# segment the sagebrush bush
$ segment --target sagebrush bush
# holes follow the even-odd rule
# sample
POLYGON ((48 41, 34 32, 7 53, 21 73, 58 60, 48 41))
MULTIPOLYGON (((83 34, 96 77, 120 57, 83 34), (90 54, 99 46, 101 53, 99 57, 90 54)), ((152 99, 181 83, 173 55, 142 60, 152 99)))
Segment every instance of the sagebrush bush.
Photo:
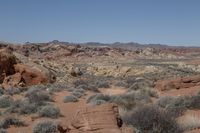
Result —
POLYGON ((85 94, 81 92, 75 90, 75 91, 72 92, 72 96, 73 95, 78 98, 80 98, 85 94))
POLYGON ((64 103, 73 102, 78 102, 78 101, 77 97, 76 97, 72 95, 68 96, 65 96, 63 100, 64 103))
POLYGON ((7 112, 14 113, 23 114, 27 114, 36 113, 38 109, 41 105, 39 105, 35 103, 30 103, 30 101, 26 98, 24 99, 15 101, 12 105, 13 106, 11 106, 5 111, 7 112))
POLYGON ((108 95, 101 94, 101 93, 93 95, 94 96, 90 96, 87 100, 87 103, 90 103, 95 105, 96 104, 100 105, 98 104, 111 103, 115 103, 119 106, 127 110, 129 110, 133 108, 134 106, 150 103, 152 102, 150 96, 151 95, 147 92, 143 92, 145 91, 137 90, 139 91, 132 91, 128 93, 121 95, 116 96, 108 95), (97 102, 97 101, 101 101, 102 102, 97 102))
POLYGON ((48 84, 46 85, 47 91, 52 92, 59 92, 65 90, 67 90, 69 87, 67 83, 64 83, 62 82, 60 83, 48 84))
POLYGON ((100 101, 111 102, 112 101, 112 97, 108 95, 104 95, 104 94, 99 93, 91 96, 87 99, 87 103, 93 103, 93 104, 97 102, 95 101, 102 100, 100 101))
POLYGON ((3 96, 0 96, 0 108, 6 108, 12 105, 13 101, 13 99, 9 96, 5 95, 1 95, 3 96))
POLYGON ((24 87, 20 88, 16 88, 10 87, 12 88, 9 88, 5 90, 5 94, 9 95, 13 95, 23 93, 21 92, 27 91, 28 88, 24 87))
POLYGON ((105 81, 97 81, 95 84, 96 87, 99 88, 109 88, 110 86, 109 82, 105 81))
POLYGON ((60 109, 51 105, 47 105, 42 107, 41 108, 38 112, 40 117, 44 117, 57 118, 61 115, 60 110, 60 109))
POLYGON ((128 83, 127 83, 123 81, 119 81, 114 85, 118 87, 129 88, 129 87, 128 83))
POLYGON ((48 91, 41 90, 36 88, 35 90, 35 88, 33 89, 28 90, 25 96, 26 97, 29 99, 30 103, 34 103, 40 105, 41 105, 45 102, 52 102, 53 101, 51 96, 50 93, 46 92, 48 91))
POLYGON ((130 114, 123 118, 124 122, 138 129, 141 133, 146 133, 144 132, 151 133, 181 133, 182 131, 182 130, 177 123, 176 120, 171 113, 165 110, 162 110, 156 107, 152 106, 145 106, 139 108, 131 114, 130 114))
POLYGON ((38 122, 33 128, 33 131, 31 132, 36 133, 56 133, 57 131, 57 124, 55 122, 49 121, 40 121, 42 122, 38 122))
POLYGON ((167 108, 168 109, 183 109, 181 110, 188 109, 200 109, 200 97, 197 93, 197 95, 189 96, 183 96, 175 98, 171 98, 168 102, 164 101, 166 102, 160 101, 159 102, 160 105, 161 103, 162 102, 161 108, 162 106, 167 108))
POLYGON ((175 98, 170 96, 162 96, 164 97, 160 97, 156 103, 157 105, 163 108, 165 108, 171 103, 175 100, 175 98))
POLYGON ((1 86, 0 89, 0 96, 4 94, 4 90, 1 86))
POLYGON ((19 127, 22 126, 26 126, 25 122, 13 117, 7 117, 0 120, 0 128, 6 129, 10 127, 11 125, 19 127))

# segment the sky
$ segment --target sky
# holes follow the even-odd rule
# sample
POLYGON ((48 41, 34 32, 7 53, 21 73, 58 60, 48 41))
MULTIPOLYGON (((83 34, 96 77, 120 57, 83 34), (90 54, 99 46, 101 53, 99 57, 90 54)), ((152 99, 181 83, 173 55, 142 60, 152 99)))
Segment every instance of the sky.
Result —
POLYGON ((73 42, 100 42, 104 43, 123 42, 135 42, 149 44, 149 43, 190 46, 200 46, 200 0, 0 0, 0 40, 3 41, 20 43, 27 42, 46 42, 54 40, 73 42))

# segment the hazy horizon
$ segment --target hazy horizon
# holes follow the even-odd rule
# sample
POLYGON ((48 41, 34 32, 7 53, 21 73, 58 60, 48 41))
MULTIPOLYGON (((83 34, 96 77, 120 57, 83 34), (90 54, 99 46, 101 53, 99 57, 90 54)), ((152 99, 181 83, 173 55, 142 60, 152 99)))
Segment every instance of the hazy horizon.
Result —
POLYGON ((60 0, 56 1, 52 0, 22 0, 18 1, 6 0, 2 0, 0 6, 0 16, 2 19, 0 22, 0 41, 12 42, 13 43, 36 42, 48 42, 53 40, 57 40, 67 42, 81 43, 88 42, 112 43, 117 42, 134 42, 142 44, 164 44, 174 46, 200 46, 200 14, 199 16, 200 8, 199 9, 200 1, 196 0, 168 0, 164 1, 156 0, 149 1, 141 0, 100 0, 102 1, 88 0, 83 1, 81 0, 60 0))

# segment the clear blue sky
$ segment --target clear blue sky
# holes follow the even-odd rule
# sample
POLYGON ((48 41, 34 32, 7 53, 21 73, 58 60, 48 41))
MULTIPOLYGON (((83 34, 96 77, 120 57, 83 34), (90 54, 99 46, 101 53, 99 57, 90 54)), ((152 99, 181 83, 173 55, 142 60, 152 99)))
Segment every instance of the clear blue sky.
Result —
POLYGON ((103 42, 130 42, 130 41, 142 43, 158 43, 174 45, 183 45, 187 46, 192 45, 200 46, 200 0, 0 0, 0 40, 12 42, 24 42, 28 41, 33 42, 43 42, 55 40, 74 42, 86 42, 90 41, 103 42))

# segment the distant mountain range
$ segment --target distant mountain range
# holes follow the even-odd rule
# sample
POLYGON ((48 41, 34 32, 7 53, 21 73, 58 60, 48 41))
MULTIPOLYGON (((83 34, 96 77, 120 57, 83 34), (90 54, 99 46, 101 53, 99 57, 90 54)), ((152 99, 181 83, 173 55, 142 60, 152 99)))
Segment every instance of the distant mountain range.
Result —
MULTIPOLYGON (((142 44, 134 42, 122 43, 121 42, 109 43, 92 42, 80 43, 67 42, 63 42, 56 40, 54 40, 47 43, 52 44, 61 44, 66 45, 64 44, 69 45, 78 45, 92 47, 108 47, 119 48, 131 50, 138 49, 143 49, 148 47, 152 48, 156 48, 160 49, 165 48, 194 48, 196 47, 186 46, 188 47, 184 46, 172 46, 161 44, 142 44)), ((0 41, 0 44, 7 45, 11 44, 13 43, 3 42, 5 41, 0 41)), ((27 42, 24 44, 47 44, 45 43, 35 43, 27 42)))

